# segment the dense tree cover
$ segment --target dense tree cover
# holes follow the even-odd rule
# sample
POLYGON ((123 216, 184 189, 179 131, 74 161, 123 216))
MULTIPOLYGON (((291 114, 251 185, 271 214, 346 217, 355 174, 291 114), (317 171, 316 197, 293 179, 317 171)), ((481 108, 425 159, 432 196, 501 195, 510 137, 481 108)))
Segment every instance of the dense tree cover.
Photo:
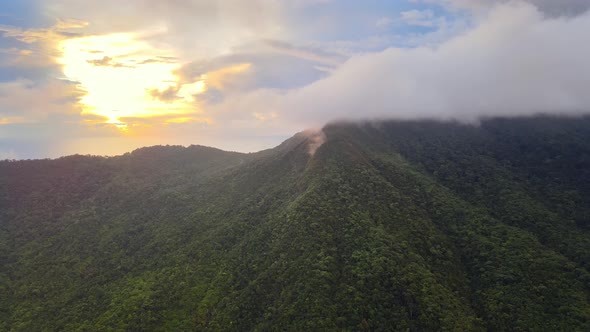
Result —
POLYGON ((186 331, 249 330, 468 331, 590 331, 590 119, 536 118, 484 120, 478 126, 424 121, 329 125, 323 129, 328 140, 310 157, 307 136, 299 133, 276 148, 253 154, 232 153, 199 146, 144 148, 116 158, 74 156, 51 160, 0 162, 0 331, 186 331))

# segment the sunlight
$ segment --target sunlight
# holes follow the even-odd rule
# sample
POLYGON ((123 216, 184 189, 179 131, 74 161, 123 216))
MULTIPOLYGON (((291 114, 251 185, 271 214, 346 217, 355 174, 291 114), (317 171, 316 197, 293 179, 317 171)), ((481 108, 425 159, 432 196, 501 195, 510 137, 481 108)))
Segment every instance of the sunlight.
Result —
POLYGON ((83 114, 97 115, 106 118, 106 122, 122 130, 126 130, 128 125, 125 118, 148 118, 166 116, 170 118, 176 116, 184 122, 201 112, 196 108, 194 95, 205 91, 205 83, 201 81, 179 85, 178 78, 173 72, 181 66, 169 52, 157 49, 130 33, 115 34, 67 39, 60 42, 62 56, 59 60, 63 67, 63 73, 70 80, 76 81, 86 93, 80 101, 83 107, 83 114), (167 99, 154 97, 149 91, 165 91, 170 88, 174 94, 167 99))

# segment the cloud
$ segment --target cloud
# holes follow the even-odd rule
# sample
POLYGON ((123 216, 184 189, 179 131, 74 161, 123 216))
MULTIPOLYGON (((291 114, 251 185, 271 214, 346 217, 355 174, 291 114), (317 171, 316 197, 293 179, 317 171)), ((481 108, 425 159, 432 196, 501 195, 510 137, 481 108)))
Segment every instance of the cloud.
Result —
POLYGON ((231 117, 237 115, 235 111, 278 112, 280 121, 311 127, 330 121, 342 119, 409 118, 436 118, 474 121, 480 117, 521 115, 541 113, 578 114, 590 111, 590 95, 586 92, 590 83, 590 67, 586 64, 590 56, 590 46, 582 42, 590 28, 590 13, 568 18, 547 18, 533 5, 522 3, 511 3, 498 5, 470 31, 431 48, 422 47, 405 49, 391 48, 382 52, 355 56, 334 70, 330 76, 299 89, 284 93, 266 89, 236 96, 219 105, 216 113, 231 117))
POLYGON ((327 138, 323 130, 319 129, 307 129, 299 134, 307 138, 308 144, 308 154, 313 157, 318 148, 326 142, 327 138))
POLYGON ((77 0, 46 0, 44 9, 51 15, 57 17, 73 17, 92 23, 84 29, 91 34, 106 34, 120 32, 144 31, 143 39, 159 47, 174 48, 179 57, 186 60, 216 56, 226 53, 234 47, 254 40, 267 39, 276 39, 287 34, 284 24, 284 15, 288 7, 276 0, 252 0, 248 1, 238 0, 215 1, 207 0, 178 0, 172 1, 150 0, 104 0, 97 3, 82 2, 77 0))
POLYGON ((171 102, 181 98, 178 96, 179 88, 175 86, 170 86, 165 89, 161 90, 155 89, 150 89, 147 91, 149 95, 156 99, 166 102, 171 102))
POLYGON ((58 68, 56 63, 56 59, 59 55, 58 43, 65 39, 78 36, 76 30, 85 26, 84 22, 76 20, 58 20, 54 25, 46 28, 33 28, 25 29, 13 26, 0 25, 1 42, 5 42, 9 40, 18 42, 18 48, 14 47, 4 51, 11 52, 11 57, 7 59, 0 59, 0 66, 10 66, 8 67, 29 69, 34 67, 39 68, 44 68, 48 71, 58 68))
POLYGON ((419 26, 426 27, 434 27, 439 25, 439 23, 435 16, 434 12, 431 10, 411 10, 405 11, 400 13, 400 17, 402 21, 409 25, 419 26))
POLYGON ((75 115, 79 115, 80 109, 77 105, 78 100, 83 96, 83 92, 78 89, 75 83, 65 80, 53 79, 42 82, 36 82, 24 79, 20 80, 0 83, 0 118, 4 119, 3 124, 40 121, 57 114, 75 115))
MULTIPOLYGON (((108 56, 104 56, 103 58, 91 60, 87 60, 87 63, 89 63, 95 66, 113 67, 116 68, 134 68, 133 66, 127 65, 123 63, 115 61, 114 60, 113 58, 108 56)), ((156 62, 157 61, 145 62, 148 60, 145 60, 139 63, 143 64, 150 63, 156 62)))
POLYGON ((583 43, 590 28, 588 0, 531 0, 527 2, 503 0, 414 0, 425 3, 413 8, 381 0, 370 6, 326 0, 177 0, 173 1, 145 0, 83 2, 76 0, 46 0, 38 11, 61 19, 49 27, 26 25, 19 27, 0 26, 0 98, 0 136, 4 142, 26 140, 33 143, 0 146, 2 151, 15 151, 20 156, 35 143, 42 149, 71 141, 68 152, 106 151, 110 144, 118 149, 154 144, 208 144, 245 151, 268 147, 295 132, 311 127, 318 128, 330 121, 393 118, 432 118, 474 121, 483 116, 546 113, 577 114, 590 110, 590 98, 585 91, 590 84, 590 47, 583 43))
POLYGON ((57 79, 47 79, 39 81, 21 80, 0 83, 0 152, 4 152, 8 159, 57 157, 63 155, 79 152, 84 153, 93 153, 88 150, 79 150, 75 151, 61 149, 67 142, 90 138, 117 137, 117 133, 110 127, 104 126, 104 119, 98 119, 90 115, 81 115, 82 110, 78 102, 84 92, 79 90, 75 82, 57 79))
MULTIPOLYGON (((179 74, 184 77, 189 77, 190 80, 212 71, 216 71, 231 66, 238 65, 242 63, 249 63, 256 67, 272 66, 272 62, 279 60, 280 64, 285 66, 284 59, 288 59, 293 62, 305 62, 311 67, 319 64, 320 65, 332 67, 343 63, 348 57, 335 52, 328 52, 323 50, 319 47, 307 46, 297 46, 285 41, 266 39, 238 46, 234 48, 230 54, 220 56, 216 56, 187 63, 179 70, 179 74)), ((284 68, 287 73, 289 68, 284 68)))
POLYGON ((0 48, 0 53, 7 54, 12 56, 25 55, 29 55, 33 52, 30 50, 25 49, 21 49, 14 47, 10 48, 0 48))
POLYGON ((316 5, 321 4, 326 4, 334 1, 332 0, 286 0, 287 3, 292 6, 296 8, 299 7, 303 7, 316 5))
POLYGON ((166 56, 156 56, 155 58, 151 58, 140 60, 136 60, 135 63, 141 65, 145 64, 158 63, 166 63, 168 64, 173 63, 177 63, 178 59, 176 57, 166 56))
POLYGON ((316 80, 326 76, 328 72, 339 64, 345 61, 345 57, 333 53, 323 52, 312 47, 298 47, 287 43, 275 41, 263 41, 237 48, 233 54, 190 62, 181 67, 177 72, 182 82, 193 82, 197 80, 204 80, 207 85, 207 91, 204 97, 211 100, 218 101, 236 92, 240 93, 262 88, 289 89, 305 86, 316 80))
POLYGON ((287 37, 284 15, 287 9, 311 5, 317 1, 298 1, 254 0, 246 2, 239 0, 218 1, 200 0, 178 0, 166 2, 151 0, 132 0, 123 2, 112 0, 82 4, 76 0, 49 0, 44 3, 44 10, 54 17, 75 17, 76 20, 60 21, 49 31, 53 33, 68 29, 83 28, 82 34, 76 38, 60 34, 56 39, 63 57, 55 56, 63 66, 63 75, 78 82, 88 93, 82 100, 87 109, 109 116, 109 122, 118 123, 120 117, 130 117, 131 113, 143 113, 147 116, 152 116, 156 113, 202 113, 194 95, 205 92, 201 99, 212 100, 222 98, 224 94, 247 89, 259 78, 250 72, 252 65, 246 58, 270 52, 326 65, 335 63, 336 59, 330 55, 301 49, 286 43, 277 42, 277 36, 287 37), (257 45, 251 49, 244 52, 244 60, 222 63, 219 59, 234 57, 235 51, 246 45, 257 45), (206 64, 201 68, 191 68, 187 63, 206 64), (145 73, 144 78, 137 78, 141 70, 145 73), (125 89, 117 88, 126 81, 125 89), (96 68, 87 68, 89 64, 96 68), (110 70, 119 68, 123 71, 110 70))
MULTIPOLYGON (((268 47, 270 51, 280 54, 282 54, 321 64, 330 65, 336 65, 342 63, 345 58, 340 54, 330 53, 319 49, 315 49, 308 47, 297 47, 287 42, 276 40, 265 40, 263 44, 268 47)), ((261 51, 265 50, 263 47, 261 51)))
MULTIPOLYGON (((590 2, 587 0, 519 0, 522 2, 526 2, 533 5, 546 15, 555 17, 556 16, 573 16, 581 14, 589 10, 590 8, 590 2)), ((410 0, 413 2, 438 3, 458 8, 480 11, 488 9, 500 4, 506 4, 518 2, 518 0, 410 0)))
POLYGON ((391 18, 387 17, 381 17, 376 21, 375 26, 379 28, 384 28, 388 27, 394 22, 391 18))

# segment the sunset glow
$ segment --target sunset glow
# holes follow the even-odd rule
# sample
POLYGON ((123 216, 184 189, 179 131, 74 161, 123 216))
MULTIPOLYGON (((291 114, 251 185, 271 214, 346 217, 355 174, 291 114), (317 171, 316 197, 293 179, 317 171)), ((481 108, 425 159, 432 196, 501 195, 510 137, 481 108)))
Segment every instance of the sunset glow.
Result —
POLYGON ((477 123, 479 118, 541 114, 577 115, 590 109, 588 87, 590 47, 583 43, 590 28, 590 2, 586 0, 383 0, 369 1, 299 0, 180 0, 174 1, 140 0, 125 1, 113 0, 10 0, 0 2, 0 157, 34 158, 55 157, 78 153, 120 154, 128 150, 154 144, 202 145, 251 152, 275 146, 298 131, 322 127, 330 122, 384 119, 435 119, 477 123))
POLYGON ((137 38, 134 34, 123 33, 116 34, 68 39, 61 41, 59 47, 63 55, 59 61, 63 66, 63 72, 67 79, 78 82, 85 94, 80 101, 83 107, 83 113, 103 117, 105 122, 123 129, 127 128, 128 120, 134 118, 159 117, 163 116, 172 122, 184 122, 192 120, 201 113, 194 104, 195 99, 194 95, 204 92, 206 88, 203 81, 181 84, 174 72, 180 65, 174 56, 164 50, 160 50, 137 38), (157 97, 153 92, 172 90, 173 94, 166 99, 157 97))

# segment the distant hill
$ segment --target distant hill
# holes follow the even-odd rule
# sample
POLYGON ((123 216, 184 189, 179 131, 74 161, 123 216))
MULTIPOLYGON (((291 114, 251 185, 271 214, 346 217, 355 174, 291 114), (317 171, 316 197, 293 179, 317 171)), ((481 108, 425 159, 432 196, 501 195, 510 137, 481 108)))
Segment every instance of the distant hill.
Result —
POLYGON ((119 157, 70 156, 52 160, 0 161, 0 331, 321 331, 340 330, 363 331, 590 331, 590 118, 535 117, 485 120, 476 126, 449 122, 415 121, 327 125, 322 133, 302 132, 273 149, 251 154, 228 152, 201 146, 160 146, 140 149, 119 157))

